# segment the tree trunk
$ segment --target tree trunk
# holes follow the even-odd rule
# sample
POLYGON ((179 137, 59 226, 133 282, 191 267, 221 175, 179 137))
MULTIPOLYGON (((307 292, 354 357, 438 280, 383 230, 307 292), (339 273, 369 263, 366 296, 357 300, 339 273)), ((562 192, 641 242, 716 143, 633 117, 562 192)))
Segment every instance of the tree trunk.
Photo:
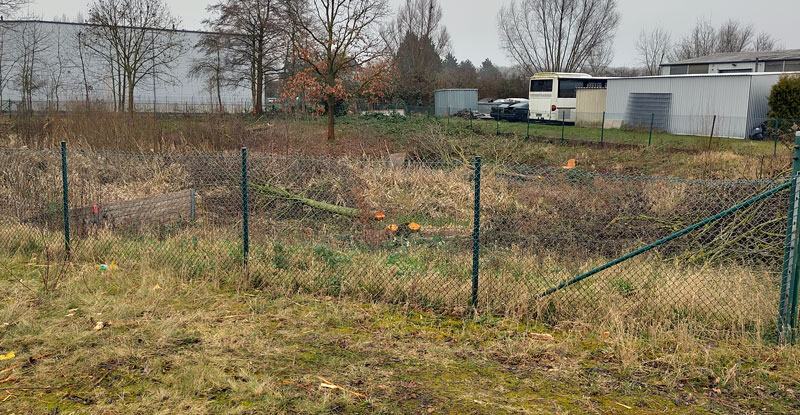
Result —
POLYGON ((328 140, 331 141, 335 140, 335 134, 334 130, 335 126, 335 106, 336 100, 335 95, 329 94, 327 98, 328 106, 327 111, 328 109, 328 140))
POLYGON ((134 105, 134 85, 131 79, 129 82, 128 80, 128 88, 127 92, 128 96, 128 111, 133 114, 135 110, 134 105))

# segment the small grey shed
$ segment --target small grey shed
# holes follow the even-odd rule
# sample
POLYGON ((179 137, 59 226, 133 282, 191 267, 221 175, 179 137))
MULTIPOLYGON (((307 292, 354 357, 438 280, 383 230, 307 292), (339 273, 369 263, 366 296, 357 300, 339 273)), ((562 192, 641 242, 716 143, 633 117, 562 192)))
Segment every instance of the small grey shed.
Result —
POLYGON ((477 110, 478 106, 478 89, 444 89, 440 90, 436 90, 434 95, 435 101, 435 116, 445 116, 452 115, 463 109, 473 110, 477 110))

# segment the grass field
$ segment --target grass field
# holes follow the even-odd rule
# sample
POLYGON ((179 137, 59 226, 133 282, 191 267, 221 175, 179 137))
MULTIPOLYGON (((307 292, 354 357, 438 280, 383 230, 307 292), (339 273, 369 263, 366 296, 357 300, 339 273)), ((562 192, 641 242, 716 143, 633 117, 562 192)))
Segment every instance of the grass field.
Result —
POLYGON ((314 414, 344 413, 551 414, 606 413, 637 414, 792 413, 800 410, 796 391, 800 388, 799 351, 793 347, 781 348, 743 339, 701 341, 687 333, 687 327, 651 326, 647 337, 633 332, 626 320, 611 315, 605 322, 591 325, 566 321, 551 327, 525 320, 491 318, 486 316, 452 317, 422 310, 335 298, 298 295, 276 297, 254 290, 236 290, 208 281, 188 281, 160 270, 100 272, 91 267, 70 267, 55 291, 43 290, 34 266, 4 256, 0 261, 0 353, 14 351, 16 357, 0 362, 0 413, 72 413, 145 414, 149 413, 314 414))
POLYGON ((497 136, 491 122, 469 126, 467 121, 372 116, 339 118, 337 142, 325 141, 323 121, 314 118, 162 117, 109 114, 77 114, 8 120, 0 137, 0 145, 18 149, 0 152, 0 220, 0 413, 217 414, 447 413, 452 414, 707 414, 794 413, 800 411, 800 348, 776 345, 778 292, 788 196, 785 191, 546 298, 536 298, 544 290, 786 181, 690 180, 784 177, 789 158, 785 145, 772 157, 770 143, 717 140, 706 150, 687 137, 665 136, 663 146, 641 147, 641 131, 616 131, 604 137, 638 146, 586 145, 600 130, 572 128, 576 138, 560 145, 560 127, 537 125, 529 140, 522 124, 505 124, 497 136), (61 156, 53 150, 62 139, 68 141, 68 177, 73 208, 154 196, 191 187, 197 191, 196 218, 189 222, 129 227, 74 225, 69 259, 61 236, 61 156), (486 160, 482 178, 481 278, 477 312, 468 306, 472 285, 473 169, 468 161, 477 154, 486 160), (243 264, 240 145, 250 148, 249 265, 243 264), (266 185, 284 188, 314 200, 357 209, 360 217, 344 217, 268 193, 266 185), (419 234, 389 233, 385 224, 421 223, 419 234), (399 168, 386 163, 388 153, 406 152, 412 162, 399 168), (568 159, 577 159, 577 169, 561 169, 568 159), (375 221, 375 212, 385 212, 386 221, 375 221))

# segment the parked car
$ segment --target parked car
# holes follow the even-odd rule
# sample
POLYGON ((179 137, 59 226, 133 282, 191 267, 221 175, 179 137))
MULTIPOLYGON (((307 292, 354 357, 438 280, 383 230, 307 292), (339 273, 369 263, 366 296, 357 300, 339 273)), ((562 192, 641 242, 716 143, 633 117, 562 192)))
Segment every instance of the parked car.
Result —
POLYGON ((528 119, 529 115, 529 103, 527 102, 520 103, 514 104, 504 109, 504 111, 502 115, 502 119, 509 121, 516 122, 524 122, 528 119))
POLYGON ((529 100, 521 98, 506 98, 508 99, 497 100, 493 101, 493 106, 490 115, 492 119, 506 120, 512 110, 510 108, 511 106, 523 103, 527 104, 529 100))

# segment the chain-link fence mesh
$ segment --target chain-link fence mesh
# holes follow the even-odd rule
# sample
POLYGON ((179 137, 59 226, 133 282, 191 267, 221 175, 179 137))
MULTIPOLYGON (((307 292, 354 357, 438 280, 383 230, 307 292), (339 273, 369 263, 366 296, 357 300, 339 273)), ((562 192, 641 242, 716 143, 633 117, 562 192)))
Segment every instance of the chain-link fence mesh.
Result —
POLYGON ((485 171, 483 192, 503 195, 493 207, 491 199, 484 202, 484 227, 481 239, 486 248, 482 255, 481 287, 486 307, 512 311, 521 310, 558 318, 575 318, 613 310, 628 314, 693 319, 712 329, 743 327, 762 329, 775 326, 785 239, 789 189, 785 189, 626 261, 595 274, 575 284, 554 290, 563 283, 637 249, 662 239, 770 190, 786 184, 786 180, 733 181, 687 180, 667 178, 592 174, 575 169, 536 168, 525 166, 496 166, 485 171))
MULTIPOLYGON (((472 296, 474 168, 470 161, 425 162, 403 159, 309 158, 268 154, 213 154, 150 154, 72 151, 66 153, 69 203, 70 253, 65 250, 61 152, 41 150, 3 150, 0 154, 0 197, 7 201, 0 209, 0 249, 36 274, 50 269, 49 264, 96 268, 98 272, 134 272, 140 270, 175 273, 186 278, 225 282, 281 294, 300 292, 394 302, 457 312, 467 312, 472 296)), ((703 330, 745 329, 767 334, 776 328, 788 209, 787 180, 697 180, 588 173, 568 165, 561 169, 505 164, 484 164, 480 189, 482 217, 478 309, 488 313, 537 316, 548 321, 595 318, 600 312, 693 323, 703 330), (779 186, 784 188, 694 230, 570 285, 564 282, 779 186)))

